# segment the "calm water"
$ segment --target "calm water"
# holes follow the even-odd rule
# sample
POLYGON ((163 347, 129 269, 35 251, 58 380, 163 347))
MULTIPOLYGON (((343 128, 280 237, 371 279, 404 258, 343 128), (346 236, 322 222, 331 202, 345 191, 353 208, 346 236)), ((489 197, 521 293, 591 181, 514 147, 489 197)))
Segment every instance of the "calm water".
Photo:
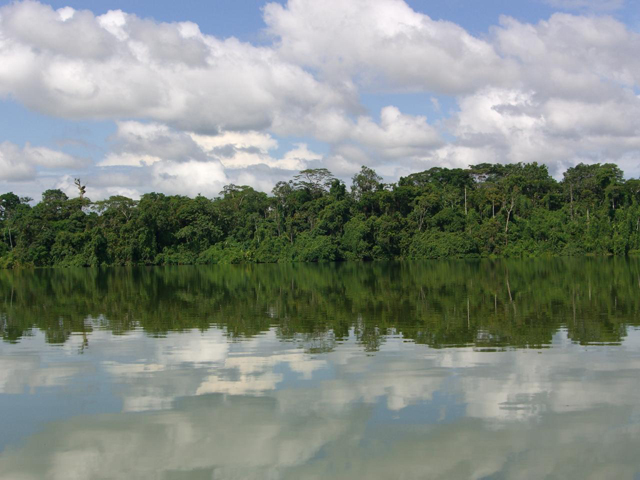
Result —
POLYGON ((582 259, 499 262, 435 262, 429 263, 196 267, 0 272, 0 476, 3 480, 48 479, 561 479, 640 479, 640 260, 582 259))

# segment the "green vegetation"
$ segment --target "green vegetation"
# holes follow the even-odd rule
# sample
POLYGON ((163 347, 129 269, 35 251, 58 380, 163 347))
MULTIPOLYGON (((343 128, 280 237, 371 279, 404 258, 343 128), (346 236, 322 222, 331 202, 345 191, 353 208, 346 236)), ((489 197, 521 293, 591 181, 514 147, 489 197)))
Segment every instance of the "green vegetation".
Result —
POLYGON ((28 200, 9 193, 0 196, 0 267, 33 266, 164 265, 177 264, 304 262, 352 260, 425 259, 459 257, 488 257, 618 255, 640 253, 640 179, 624 180, 622 171, 613 164, 579 165, 567 170, 561 183, 554 180, 544 165, 533 164, 483 165, 462 169, 435 168, 401 178, 397 184, 384 184, 374 170, 365 167, 354 176, 350 191, 326 169, 305 170, 288 182, 279 182, 270 196, 246 186, 227 185, 218 198, 171 196, 155 193, 145 194, 138 202, 118 195, 95 203, 84 197, 84 188, 78 180, 79 197, 70 199, 60 190, 46 190, 40 203, 31 207, 28 200))
POLYGON ((630 326, 640 325, 640 259, 603 258, 556 259, 462 260, 356 263, 352 262, 319 264, 241 265, 47 269, 0 271, 0 335, 6 342, 17 342, 36 328, 52 343, 65 343, 73 334, 90 342, 92 330, 104 328, 118 335, 141 328, 151 336, 165 336, 168 332, 217 327, 234 339, 244 339, 274 329, 281 340, 298 342, 309 351, 332 350, 337 343, 354 336, 365 350, 376 351, 391 334, 436 348, 458 345, 471 345, 484 349, 512 347, 540 347, 549 344, 560 329, 566 329, 572 342, 620 344, 630 326))

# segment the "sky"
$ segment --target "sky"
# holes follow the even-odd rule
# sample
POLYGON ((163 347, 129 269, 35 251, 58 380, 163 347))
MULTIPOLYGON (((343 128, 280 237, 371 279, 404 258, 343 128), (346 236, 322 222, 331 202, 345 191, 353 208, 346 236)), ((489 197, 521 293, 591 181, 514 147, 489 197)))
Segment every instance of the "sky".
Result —
POLYGON ((0 2, 0 190, 38 199, 45 189, 58 188, 75 197, 74 177, 81 179, 93 201, 119 194, 136 198, 147 192, 215 197, 228 184, 248 185, 268 193, 277 181, 287 180, 304 168, 326 168, 346 182, 364 165, 372 167, 388 182, 433 167, 463 168, 476 163, 539 162, 556 178, 576 163, 616 162, 629 178, 640 174, 640 0, 446 0, 283 0, 275 2, 252 0, 156 0, 55 0, 49 1, 0 2))

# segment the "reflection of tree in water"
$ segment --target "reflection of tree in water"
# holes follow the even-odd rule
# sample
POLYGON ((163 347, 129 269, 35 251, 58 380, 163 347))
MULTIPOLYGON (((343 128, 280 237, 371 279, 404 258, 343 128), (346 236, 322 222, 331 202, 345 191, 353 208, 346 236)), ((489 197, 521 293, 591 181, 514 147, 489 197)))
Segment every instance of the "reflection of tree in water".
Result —
POLYGON ((48 343, 63 343, 73 334, 84 335, 83 349, 89 347, 91 330, 104 327, 117 335, 142 327, 149 335, 164 336, 167 332, 223 327, 231 339, 240 340, 276 328, 280 339, 299 342, 311 351, 327 351, 354 334, 368 352, 377 350, 390 333, 436 348, 463 345, 492 349, 506 347, 539 347, 549 344, 557 331, 565 327, 571 340, 582 343, 620 343, 629 325, 640 325, 640 261, 620 259, 552 259, 519 261, 461 261, 310 265, 306 264, 191 267, 44 270, 28 271, 0 271, 1 299, 0 334, 7 342, 16 342, 36 328, 45 332, 48 343))

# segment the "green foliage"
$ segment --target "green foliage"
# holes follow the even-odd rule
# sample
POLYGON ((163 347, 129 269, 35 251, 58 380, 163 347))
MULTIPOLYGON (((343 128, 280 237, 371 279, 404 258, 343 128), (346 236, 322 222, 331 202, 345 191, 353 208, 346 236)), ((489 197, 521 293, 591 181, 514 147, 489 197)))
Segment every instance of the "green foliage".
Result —
POLYGON ((289 181, 278 182, 270 196, 245 185, 226 185, 218 198, 171 196, 150 192, 137 201, 117 195, 95 203, 85 198, 79 181, 79 198, 70 198, 60 190, 46 190, 37 206, 11 192, 0 196, 0 267, 134 265, 165 265, 235 263, 317 262, 348 260, 375 260, 413 258, 568 256, 580 255, 621 256, 640 251, 640 179, 625 180, 622 171, 613 164, 578 165, 567 170, 561 183, 552 178, 544 164, 483 164, 464 169, 433 168, 401 178, 397 184, 384 184, 375 170, 364 166, 353 178, 350 190, 326 169, 306 169, 289 181))
POLYGON ((233 264, 242 263, 247 260, 247 256, 240 246, 236 244, 224 245, 218 244, 211 247, 199 255, 196 263, 201 264, 233 264))
POLYGON ((431 231, 423 233, 414 237, 409 249, 409 258, 416 259, 429 259, 458 258, 474 256, 478 255, 478 250, 474 242, 470 236, 464 233, 452 232, 431 231))
POLYGON ((301 262, 327 262, 339 260, 338 247, 335 240, 331 236, 321 235, 314 236, 306 232, 297 237, 292 249, 293 255, 293 260, 301 262))

